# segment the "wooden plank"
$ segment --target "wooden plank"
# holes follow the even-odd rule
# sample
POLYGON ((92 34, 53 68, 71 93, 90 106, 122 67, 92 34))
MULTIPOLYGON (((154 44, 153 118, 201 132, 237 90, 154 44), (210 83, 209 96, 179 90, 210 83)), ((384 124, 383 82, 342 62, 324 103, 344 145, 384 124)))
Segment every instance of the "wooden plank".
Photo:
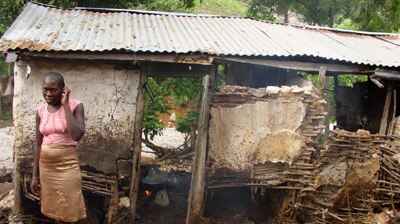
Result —
POLYGON ((393 84, 394 83, 390 82, 389 83, 387 86, 386 93, 386 97, 384 106, 381 120, 380 124, 379 135, 384 135, 386 134, 388 118, 389 113, 390 103, 392 96, 393 88, 393 84))
POLYGON ((199 117, 197 142, 195 148, 195 153, 194 162, 192 166, 192 176, 190 192, 188 202, 188 206, 186 222, 188 224, 199 223, 201 218, 202 209, 204 198, 205 176, 206 169, 205 168, 206 164, 207 146, 208 132, 210 113, 210 104, 211 100, 209 94, 212 90, 213 82, 210 82, 210 80, 215 80, 216 67, 215 65, 210 67, 210 75, 205 76, 203 79, 203 94, 202 105, 199 117))
POLYGON ((199 54, 162 54, 152 53, 142 54, 133 52, 131 53, 111 53, 103 52, 99 53, 93 52, 36 52, 28 52, 24 51, 19 54, 23 57, 34 57, 54 59, 96 60, 118 61, 127 61, 131 62, 140 61, 165 62, 184 63, 189 64, 193 64, 210 65, 211 63, 208 56, 199 54))
POLYGON ((135 217, 137 198, 140 179, 139 177, 140 171, 140 157, 142 141, 143 118, 144 114, 144 100, 146 77, 145 70, 146 72, 146 62, 141 64, 140 74, 139 89, 136 102, 136 107, 134 127, 133 151, 132 154, 132 166, 130 187, 130 191, 129 195, 130 203, 129 214, 131 221, 131 223, 135 223, 135 217))
POLYGON ((233 62, 244 63, 263 66, 290 70, 312 72, 314 73, 319 72, 321 66, 326 67, 326 70, 333 74, 333 73, 356 74, 373 74, 374 71, 367 66, 358 65, 354 65, 348 64, 349 65, 339 64, 331 64, 310 62, 290 61, 283 61, 263 59, 248 58, 226 57, 215 57, 212 62, 223 63, 231 63, 233 62))

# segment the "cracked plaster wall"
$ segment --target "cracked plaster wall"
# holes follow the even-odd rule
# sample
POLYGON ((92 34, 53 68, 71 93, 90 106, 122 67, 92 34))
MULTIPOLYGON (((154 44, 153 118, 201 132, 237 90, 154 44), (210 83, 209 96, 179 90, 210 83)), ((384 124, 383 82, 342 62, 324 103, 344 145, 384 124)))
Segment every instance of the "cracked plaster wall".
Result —
POLYGON ((15 138, 15 149, 19 156, 28 157, 32 155, 35 139, 35 115, 38 105, 44 102, 42 95, 42 76, 49 71, 58 71, 64 74, 66 85, 72 90, 71 97, 82 101, 85 111, 86 132, 78 147, 81 165, 87 165, 97 170, 110 173, 116 171, 116 159, 121 158, 129 158, 129 149, 133 141, 133 127, 135 116, 135 108, 139 82, 139 70, 116 69, 114 65, 104 63, 75 61, 46 61, 33 60, 28 62, 19 60, 15 67, 14 112, 15 138), (27 78, 27 70, 30 70, 30 74, 27 78))
POLYGON ((291 163, 296 156, 300 153, 300 149, 305 146, 304 139, 299 130, 306 113, 306 109, 304 104, 302 95, 297 95, 281 96, 277 98, 271 98, 266 101, 258 101, 254 103, 246 103, 236 106, 213 105, 211 109, 211 116, 209 132, 209 155, 213 161, 213 166, 214 170, 226 168, 234 171, 239 172, 251 169, 254 164, 262 164, 269 161, 274 162, 284 162, 291 163))

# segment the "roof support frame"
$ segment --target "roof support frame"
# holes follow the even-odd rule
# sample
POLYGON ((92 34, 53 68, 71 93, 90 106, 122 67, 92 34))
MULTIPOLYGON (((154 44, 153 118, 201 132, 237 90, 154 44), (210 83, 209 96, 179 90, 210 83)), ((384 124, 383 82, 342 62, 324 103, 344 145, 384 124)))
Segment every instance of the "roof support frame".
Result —
POLYGON ((331 75, 336 74, 360 74, 364 75, 373 74, 375 70, 371 70, 370 67, 361 65, 354 65, 350 64, 346 65, 342 64, 333 64, 314 62, 287 61, 272 60, 266 59, 251 59, 247 58, 227 57, 217 57, 213 59, 213 63, 221 63, 225 64, 234 63, 243 63, 256 65, 275 68, 299 71, 309 72, 318 74, 321 67, 326 67, 327 74, 331 75))
POLYGON ((121 53, 91 52, 27 52, 25 51, 20 53, 20 57, 36 57, 43 58, 60 59, 83 60, 81 59, 90 60, 105 60, 124 61, 137 62, 141 61, 166 62, 181 63, 188 64, 211 65, 212 62, 209 59, 208 55, 196 54, 171 54, 149 53, 137 53, 133 52, 121 53))

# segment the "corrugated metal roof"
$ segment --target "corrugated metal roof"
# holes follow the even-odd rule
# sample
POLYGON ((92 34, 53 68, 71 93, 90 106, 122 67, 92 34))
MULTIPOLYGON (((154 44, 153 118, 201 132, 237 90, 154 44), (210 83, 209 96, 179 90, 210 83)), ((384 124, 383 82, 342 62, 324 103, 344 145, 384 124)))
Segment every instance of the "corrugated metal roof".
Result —
POLYGON ((24 10, 3 37, 0 42, 0 51, 23 49, 34 51, 107 51, 115 50, 133 52, 184 53, 204 53, 212 55, 239 56, 273 56, 282 57, 305 56, 328 59, 352 63, 394 67, 400 67, 400 36, 380 33, 360 32, 347 31, 307 26, 303 27, 270 23, 248 18, 215 16, 126 10, 76 9, 63 9, 41 5, 33 3, 28 3, 24 10))

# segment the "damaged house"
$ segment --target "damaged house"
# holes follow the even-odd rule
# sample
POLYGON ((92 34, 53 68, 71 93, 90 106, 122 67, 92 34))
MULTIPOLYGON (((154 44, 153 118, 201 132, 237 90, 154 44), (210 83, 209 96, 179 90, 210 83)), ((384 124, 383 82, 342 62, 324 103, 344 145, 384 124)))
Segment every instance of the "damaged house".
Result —
POLYGON ((107 221, 112 224, 120 212, 119 202, 122 186, 129 198, 128 215, 133 219, 137 207, 140 179, 140 158, 146 76, 158 76, 203 77, 204 89, 189 193, 183 203, 187 203, 187 217, 182 218, 181 222, 196 223, 213 219, 213 200, 220 204, 228 203, 217 194, 220 189, 244 189, 250 201, 258 201, 262 206, 253 210, 260 222, 273 216, 286 221, 316 223, 347 222, 364 222, 372 218, 391 218, 400 204, 400 155, 397 90, 400 77, 400 35, 351 31, 318 27, 277 24, 247 18, 111 9, 82 8, 64 9, 30 2, 1 39, 0 48, 5 54, 8 62, 14 62, 14 93, 13 110, 15 130, 14 154, 15 158, 15 213, 22 213, 24 202, 37 199, 29 190, 35 133, 35 110, 42 101, 41 87, 43 74, 50 71, 62 72, 72 92, 72 96, 80 99, 85 106, 87 132, 78 147, 81 164, 84 191, 104 197, 107 221), (338 129, 328 133, 329 114, 323 92, 325 79, 335 79, 336 113, 338 129), (354 88, 340 87, 337 79, 340 74, 369 75, 369 81, 355 84, 354 88), (214 90, 217 66, 224 66, 227 85, 219 90, 214 90), (298 72, 308 72, 319 76, 317 89, 299 76, 298 72), (373 215, 383 211, 389 211, 379 216, 373 215))

